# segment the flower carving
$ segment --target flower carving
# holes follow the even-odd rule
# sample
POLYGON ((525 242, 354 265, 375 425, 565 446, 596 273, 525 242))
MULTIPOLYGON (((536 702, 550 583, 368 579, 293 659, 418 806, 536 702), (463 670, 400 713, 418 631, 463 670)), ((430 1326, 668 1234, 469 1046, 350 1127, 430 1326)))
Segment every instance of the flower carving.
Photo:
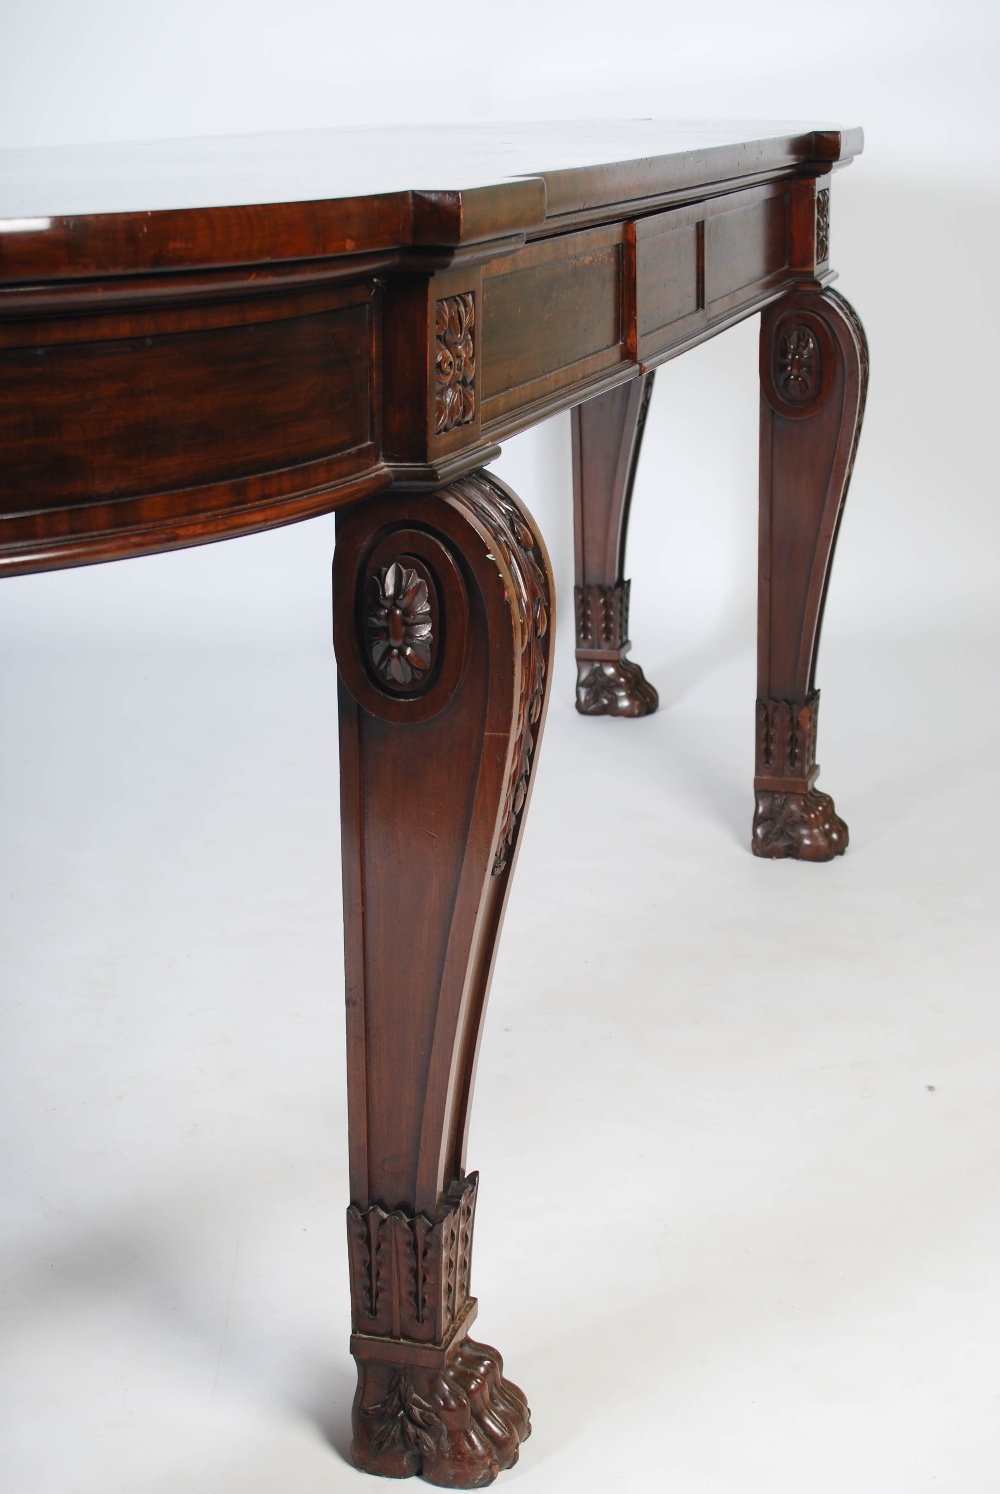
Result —
POLYGON ((781 335, 778 347, 778 366, 776 383, 780 392, 791 404, 806 404, 815 394, 819 379, 819 351, 814 335, 808 327, 799 325, 781 335))
POLYGON ((818 190, 816 197, 815 250, 815 264, 821 264, 829 259, 830 237, 830 193, 829 188, 818 190))
POLYGON ((405 688, 421 682, 430 668, 434 643, 428 585, 414 569, 397 560, 370 579, 370 600, 366 620, 369 655, 378 676, 390 686, 405 688))
POLYGON ((470 293, 439 299, 436 304, 435 429, 439 435, 472 421, 475 414, 475 340, 474 336, 475 316, 474 296, 470 293))
POLYGON ((430 1404, 416 1392, 410 1375, 404 1370, 399 1370, 394 1376, 386 1396, 373 1406, 364 1408, 365 1414, 378 1420, 372 1441, 372 1448, 377 1452, 400 1444, 428 1455, 433 1453, 435 1446, 434 1430, 441 1425, 441 1419, 430 1404))

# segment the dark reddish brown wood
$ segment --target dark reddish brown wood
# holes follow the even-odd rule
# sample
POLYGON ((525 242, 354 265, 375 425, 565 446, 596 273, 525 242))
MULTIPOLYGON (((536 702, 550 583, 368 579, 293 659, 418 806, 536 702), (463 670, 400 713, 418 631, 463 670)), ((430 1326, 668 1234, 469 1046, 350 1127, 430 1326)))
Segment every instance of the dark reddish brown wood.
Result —
POLYGON ((529 1427, 527 1407, 495 1352, 467 1338, 476 1307, 469 1282, 477 1177, 466 1172, 465 1147, 476 1047, 548 693, 552 589, 543 543, 513 494, 482 470, 498 440, 559 409, 573 408, 580 710, 635 716, 656 708, 656 693, 629 659, 623 548, 652 367, 762 308, 761 650, 755 852, 822 860, 844 848, 847 830, 815 786, 815 652, 830 560, 860 422, 866 367, 862 329, 845 303, 829 291, 829 169, 861 148, 860 132, 639 123, 330 133, 0 155, 0 571, 23 572, 176 548, 339 509, 334 615, 340 686, 351 1182, 348 1234, 357 1388, 354 1451, 360 1467, 460 1487, 480 1486, 513 1461, 529 1427))
POLYGON ((630 583, 623 574, 628 520, 638 459, 654 376, 651 372, 574 408, 572 416, 576 581, 575 590, 577 680, 576 709, 586 715, 642 716, 657 709, 658 695, 645 678, 639 665, 626 658, 630 645, 628 630, 630 583))
POLYGON ((156 334, 59 341, 0 350, 0 505, 9 511, 132 498, 145 494, 243 479, 258 472, 316 463, 373 443, 374 422, 367 368, 372 332, 372 287, 363 285, 329 297, 349 304, 287 313, 282 317, 175 331, 157 328, 156 334), (94 387, 101 387, 108 404, 98 431, 91 421, 94 387), (61 440, 50 439, 58 420, 61 440))
POLYGON ((340 675, 342 818, 346 943, 351 1194, 349 1229, 355 1355, 359 1366, 353 1453, 360 1468, 393 1476, 415 1473, 454 1487, 477 1487, 513 1461, 529 1426, 524 1397, 504 1380, 498 1355, 465 1337, 476 1311, 469 1284, 475 1187, 465 1171, 465 1146, 476 1052, 500 925, 526 808, 548 692, 553 600, 548 558, 535 526, 508 488, 480 472, 432 494, 394 493, 353 508, 339 519, 335 568, 335 637, 340 675))
MULTIPOLYGON (((843 296, 814 284, 784 297, 763 315, 761 331, 761 429, 756 806, 751 845, 756 855, 822 861, 843 853, 848 843, 847 825, 836 815, 831 797, 814 787, 819 770, 815 760, 819 693, 815 686, 815 662, 832 558, 854 460, 864 409, 868 372, 867 344, 861 323, 843 296)), ((817 215, 817 237, 823 250, 829 226, 817 215)))
POLYGON ((490 460, 496 439, 620 384, 767 303, 813 270, 816 174, 861 146, 857 133, 766 130, 753 141, 726 127, 670 127, 647 121, 621 125, 464 130, 460 140, 439 131, 314 132, 220 142, 189 141, 0 154, 0 570, 23 572, 162 550, 261 529, 336 508, 397 482, 433 488, 490 460), (287 177, 302 191, 302 201, 277 196, 287 177), (407 187, 440 173, 441 190, 407 187), (457 307, 462 307, 459 341, 448 344, 457 307))

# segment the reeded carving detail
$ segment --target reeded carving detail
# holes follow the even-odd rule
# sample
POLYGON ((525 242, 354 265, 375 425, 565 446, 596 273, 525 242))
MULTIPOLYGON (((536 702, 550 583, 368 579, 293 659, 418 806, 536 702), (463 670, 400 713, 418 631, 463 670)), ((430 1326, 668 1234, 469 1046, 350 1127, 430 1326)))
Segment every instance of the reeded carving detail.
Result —
POLYGON ((821 381, 821 357, 817 340, 811 328, 803 324, 794 324, 783 330, 778 340, 776 365, 775 384, 782 397, 795 406, 809 403, 819 390, 821 381))
POLYGON ((369 656, 377 674, 389 687, 412 688, 427 677, 432 663, 435 644, 428 584, 414 568, 399 559, 370 578, 368 607, 365 619, 369 656))
POLYGON ((758 700, 756 704, 756 760, 757 774, 803 778, 815 764, 819 699, 819 691, 814 691, 801 703, 776 700, 758 700))
POLYGON ((472 1238, 478 1179, 477 1172, 460 1181, 446 1197, 439 1219, 434 1224, 422 1215, 410 1217, 399 1209, 388 1213, 375 1204, 363 1213, 352 1204, 346 1213, 354 1332, 442 1344, 463 1315, 469 1300, 472 1238))
POLYGON ((824 862, 844 853, 849 843, 848 826, 836 813, 831 795, 812 789, 803 793, 757 791, 751 845, 754 854, 762 858, 780 859, 788 857, 811 862, 824 862))
POLYGON ((471 292, 440 299, 436 302, 436 343, 435 384, 436 434, 440 435, 473 421, 475 414, 475 297, 471 292))
POLYGON ((515 750, 504 802, 502 824, 492 870, 494 876, 500 874, 506 867, 526 798, 534 750, 542 714, 548 656, 549 602, 541 548, 523 514, 505 490, 491 481, 487 473, 477 473, 475 484, 465 481, 456 486, 482 523, 488 527, 499 554, 511 571, 515 586, 514 600, 518 611, 522 636, 521 690, 517 708, 515 750))
POLYGON ((519 1444, 531 1434, 530 1415, 523 1392, 503 1376, 503 1362, 495 1349, 466 1338, 458 1343, 441 1369, 414 1365, 398 1368, 361 1361, 359 1385, 355 1402, 353 1460, 361 1470, 389 1477, 421 1476, 430 1483, 453 1488, 480 1488, 494 1481, 499 1471, 510 1467, 518 1460, 519 1444))
POLYGON ((628 626, 630 595, 630 580, 614 586, 589 585, 574 588, 576 615, 577 647, 581 648, 617 651, 629 647, 628 626))
POLYGON ((817 191, 815 202, 815 264, 821 264, 829 260, 830 244, 830 190, 825 188, 817 191))

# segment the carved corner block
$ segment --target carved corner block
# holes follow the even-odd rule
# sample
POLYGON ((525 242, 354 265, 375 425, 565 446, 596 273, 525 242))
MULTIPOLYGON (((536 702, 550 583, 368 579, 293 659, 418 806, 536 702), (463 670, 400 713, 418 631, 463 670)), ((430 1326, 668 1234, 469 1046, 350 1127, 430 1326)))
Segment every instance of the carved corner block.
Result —
POLYGON ((474 421, 476 413, 476 345, 477 337, 475 293, 469 292, 437 299, 435 306, 435 356, 434 375, 435 397, 435 434, 440 436, 474 421))
POLYGON ((578 680, 576 691, 576 708, 581 714, 635 717, 653 713, 659 704, 657 692, 645 678, 640 666, 626 659, 630 644, 628 633, 630 582, 626 580, 614 586, 588 585, 575 587, 578 680))
POLYGON ((830 188, 821 188, 816 192, 815 211, 815 263, 820 266, 829 260, 830 252, 830 188))

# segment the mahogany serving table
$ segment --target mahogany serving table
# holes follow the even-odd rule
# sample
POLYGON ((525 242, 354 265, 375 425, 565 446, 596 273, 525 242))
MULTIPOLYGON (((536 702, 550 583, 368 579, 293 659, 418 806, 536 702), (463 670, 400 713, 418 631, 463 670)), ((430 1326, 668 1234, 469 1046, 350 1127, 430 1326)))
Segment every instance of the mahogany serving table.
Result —
POLYGON ((528 1407, 494 1351, 467 1336, 477 1308, 469 1286, 477 1175, 466 1173, 464 1152, 477 1041, 548 698, 554 597, 545 544, 519 498, 485 469, 500 439, 566 407, 573 407, 578 709, 585 714, 641 715, 656 708, 656 693, 627 655, 629 586, 623 567, 629 500, 656 365, 761 310, 760 574, 754 853, 824 861, 846 849, 847 828, 817 788, 815 656, 830 563, 857 443, 868 373, 864 332, 849 305, 829 288, 830 172, 861 150, 861 131, 777 125, 672 125, 639 123, 310 132, 303 134, 0 153, 0 567, 11 574, 127 557, 247 533, 337 509, 333 626, 339 670, 351 1194, 347 1219, 355 1354, 354 1456, 359 1468, 456 1487, 477 1487, 511 1464, 529 1430, 528 1407))

